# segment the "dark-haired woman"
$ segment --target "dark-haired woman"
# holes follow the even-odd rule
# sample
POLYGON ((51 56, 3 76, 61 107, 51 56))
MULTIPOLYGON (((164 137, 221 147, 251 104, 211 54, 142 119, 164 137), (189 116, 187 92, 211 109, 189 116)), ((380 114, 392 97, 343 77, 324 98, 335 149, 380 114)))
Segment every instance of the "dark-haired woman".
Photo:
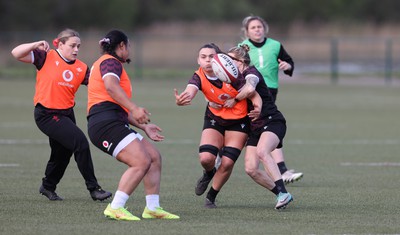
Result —
POLYGON ((130 42, 126 34, 118 30, 111 30, 99 43, 102 50, 102 56, 92 65, 88 88, 88 131, 90 139, 95 146, 129 167, 121 176, 117 190, 112 201, 104 211, 104 216, 118 220, 140 220, 140 218, 133 215, 125 208, 125 204, 140 182, 143 180, 146 197, 146 205, 142 214, 143 218, 150 219, 154 218, 167 219, 178 219, 180 217, 166 211, 160 206, 159 199, 161 172, 161 155, 154 145, 147 140, 140 134, 130 127, 130 124, 144 131, 148 137, 154 141, 161 141, 165 138, 160 134, 161 129, 157 125, 149 123, 150 113, 144 108, 139 106, 131 100, 132 96, 132 88, 129 78, 122 64, 130 61, 130 42))
MULTIPOLYGON (((207 189, 212 179, 212 185, 207 193, 204 206, 207 208, 216 208, 216 197, 224 185, 228 180, 233 170, 235 163, 239 157, 247 139, 250 126, 246 99, 239 100, 235 99, 234 104, 228 108, 224 107, 224 103, 227 99, 234 98, 238 93, 239 82, 230 84, 224 83, 217 78, 211 66, 211 61, 215 54, 220 53, 220 49, 214 44, 210 43, 203 46, 199 49, 197 60, 199 67, 195 72, 182 93, 179 94, 175 88, 175 99, 178 106, 188 106, 200 90, 208 101, 205 114, 199 149, 199 161, 203 168, 203 173, 197 182, 195 189, 195 194, 199 196, 203 194, 207 189), (216 159, 218 154, 220 154, 221 160, 220 167, 216 168, 216 159)), ((261 107, 261 100, 257 94, 252 97, 255 104, 258 98, 259 104, 258 108, 261 107)), ((256 116, 249 115, 254 119, 256 116)))
POLYGON ((81 84, 87 85, 89 74, 88 66, 77 58, 81 42, 78 32, 71 29, 64 29, 53 42, 56 49, 50 49, 48 42, 43 40, 19 45, 12 50, 12 55, 21 62, 32 63, 37 69, 34 103, 35 107, 34 114, 35 121, 38 127, 44 134, 48 136, 51 150, 50 158, 47 164, 45 172, 45 176, 39 189, 39 192, 50 200, 55 201, 64 200, 55 191, 58 184, 63 176, 73 154, 79 170, 85 180, 86 186, 93 200, 104 200, 111 197, 111 193, 103 190, 99 185, 96 179, 88 141, 85 135, 77 125, 73 108, 75 104, 75 94, 81 84))

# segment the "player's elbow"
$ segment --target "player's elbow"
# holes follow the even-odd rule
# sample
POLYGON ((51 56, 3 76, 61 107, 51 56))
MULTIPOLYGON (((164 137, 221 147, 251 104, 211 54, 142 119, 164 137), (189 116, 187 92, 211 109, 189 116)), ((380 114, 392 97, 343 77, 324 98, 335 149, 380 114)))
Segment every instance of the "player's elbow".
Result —
POLYGON ((246 90, 247 96, 247 97, 251 97, 254 96, 255 92, 255 88, 251 86, 248 86, 246 90))

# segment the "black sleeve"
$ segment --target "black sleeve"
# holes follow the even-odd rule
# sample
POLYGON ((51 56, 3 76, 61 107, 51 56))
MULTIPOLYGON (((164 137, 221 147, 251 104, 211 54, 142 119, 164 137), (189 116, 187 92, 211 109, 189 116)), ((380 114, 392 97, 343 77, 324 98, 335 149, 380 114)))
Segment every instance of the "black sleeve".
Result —
POLYGON ((294 62, 290 55, 288 54, 282 45, 281 46, 280 51, 278 57, 278 59, 285 61, 291 65, 291 69, 289 70, 285 70, 284 73, 289 76, 292 76, 294 69, 294 62))
POLYGON ((200 91, 201 89, 201 80, 199 76, 195 73, 194 73, 192 77, 189 81, 188 84, 189 84, 196 86, 200 91))
POLYGON ((90 71, 88 67, 86 67, 86 70, 85 77, 81 84, 84 85, 86 85, 87 86, 89 81, 90 71))
POLYGON ((33 63, 37 69, 37 70, 41 70, 41 69, 43 66, 47 57, 47 52, 43 50, 35 49, 32 51, 34 55, 34 59, 33 63))

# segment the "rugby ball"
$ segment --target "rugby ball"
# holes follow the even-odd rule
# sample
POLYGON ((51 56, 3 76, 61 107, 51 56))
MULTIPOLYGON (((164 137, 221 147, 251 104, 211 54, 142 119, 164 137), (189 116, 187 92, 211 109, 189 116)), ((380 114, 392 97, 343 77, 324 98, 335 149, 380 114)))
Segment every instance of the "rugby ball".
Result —
POLYGON ((221 53, 219 53, 214 55, 213 59, 211 61, 212 68, 217 78, 223 82, 229 83, 233 82, 237 79, 239 75, 239 71, 237 67, 232 58, 231 59, 228 55, 221 53))

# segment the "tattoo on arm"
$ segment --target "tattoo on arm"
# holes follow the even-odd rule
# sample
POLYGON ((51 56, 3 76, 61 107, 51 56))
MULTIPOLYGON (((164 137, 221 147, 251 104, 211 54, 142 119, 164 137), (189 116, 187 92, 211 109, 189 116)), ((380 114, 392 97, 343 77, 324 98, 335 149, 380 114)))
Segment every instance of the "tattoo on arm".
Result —
POLYGON ((256 75, 252 74, 250 74, 246 76, 246 83, 250 84, 253 88, 257 88, 256 87, 259 81, 259 79, 256 75))

